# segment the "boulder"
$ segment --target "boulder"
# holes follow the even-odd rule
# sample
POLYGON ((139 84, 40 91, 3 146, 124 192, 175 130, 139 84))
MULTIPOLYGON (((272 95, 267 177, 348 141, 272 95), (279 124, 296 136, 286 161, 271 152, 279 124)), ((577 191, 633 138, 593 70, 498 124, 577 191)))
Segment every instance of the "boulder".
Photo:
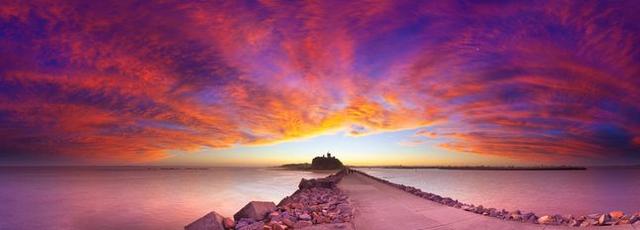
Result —
POLYGON ((491 215, 493 213, 497 216, 499 211, 494 208, 485 208, 483 211, 484 214, 485 212, 489 214, 487 215, 491 215))
POLYGON ((592 226, 597 224, 597 221, 593 219, 587 218, 589 219, 585 219, 579 226, 581 227, 585 227, 592 226))
POLYGON ((556 221, 554 217, 553 216, 545 215, 543 216, 542 216, 537 219, 538 223, 543 224, 555 224, 556 221))
POLYGON ((573 219, 575 219, 576 218, 572 216, 574 215, 568 214, 570 215, 556 215, 556 219, 558 224, 567 224, 573 219))
POLYGON ((287 226, 282 224, 272 224, 271 227, 274 230, 286 230, 287 226))
POLYGON ((291 220, 287 218, 285 220, 284 218, 282 222, 284 222, 282 223, 291 228, 295 227, 294 226, 295 222, 294 222, 291 220))
POLYGON ((254 223, 256 222, 252 219, 244 218, 243 219, 237 220, 235 224, 235 229, 241 229, 246 226, 254 223))
POLYGON ((631 224, 630 216, 625 216, 619 221, 617 222, 620 224, 631 224))
POLYGON ((276 209, 275 203, 271 202, 259 201, 251 201, 235 214, 234 215, 234 219, 239 220, 243 218, 249 218, 255 220, 261 220, 265 218, 265 216, 276 209))
POLYGON ((227 217, 223 219, 223 226, 227 229, 233 229, 235 227, 235 223, 233 219, 227 217))
POLYGON ((603 225, 607 223, 611 220, 611 216, 608 214, 605 214, 601 215, 598 219, 598 223, 599 225, 603 225))
POLYGON ((290 207, 288 208, 295 209, 303 209, 304 207, 304 205, 298 202, 293 202, 288 205, 290 207))
POLYGON ((624 212, 620 211, 613 211, 608 214, 614 219, 617 220, 621 219, 624 215, 624 212))
POLYGON ((513 213, 515 214, 511 214, 509 219, 516 221, 522 221, 523 219, 522 215, 518 214, 513 213))
POLYGON ((315 180, 312 179, 308 180, 304 178, 303 177, 299 183, 298 188, 301 189, 306 188, 310 188, 315 186, 315 180))
MULTIPOLYGON (((292 197, 291 196, 287 196, 281 200, 277 205, 277 207, 285 206, 286 205, 290 203, 292 199, 292 197)), ((295 196, 295 193, 294 194, 295 196)))
POLYGON ((183 228, 186 230, 223 230, 225 229, 224 224, 224 217, 217 213, 213 211, 200 218, 188 225, 183 228))
POLYGON ((293 228, 295 229, 307 227, 312 225, 314 224, 310 221, 299 221, 295 223, 293 228))
POLYGON ((281 221, 282 219, 282 217, 281 217, 279 212, 275 211, 274 211, 270 213, 269 214, 269 220, 274 221, 281 221))
POLYGON ((580 226, 580 225, 582 222, 576 219, 571 219, 568 224, 569 226, 576 227, 580 226))
POLYGON ((327 188, 335 188, 335 187, 338 182, 338 178, 334 178, 328 177, 329 178, 308 179, 309 180, 302 178, 298 186, 299 189, 307 189, 316 187, 327 188))
POLYGON ((236 226, 236 230, 263 230, 264 228, 264 223, 260 222, 254 222, 254 223, 240 227, 236 226))
POLYGON ((307 221, 312 219, 310 215, 306 213, 304 213, 300 215, 297 217, 301 220, 307 221))
POLYGON ((330 219, 324 216, 318 216, 313 219, 313 222, 317 224, 321 224, 330 223, 331 221, 330 219))

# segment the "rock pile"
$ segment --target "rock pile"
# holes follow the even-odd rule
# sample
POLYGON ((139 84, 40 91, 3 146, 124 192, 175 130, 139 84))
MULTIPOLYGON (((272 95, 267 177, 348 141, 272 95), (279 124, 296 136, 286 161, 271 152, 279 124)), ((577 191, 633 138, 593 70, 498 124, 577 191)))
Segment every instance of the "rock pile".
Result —
POLYGON ((538 216, 532 212, 524 213, 518 210, 512 211, 508 211, 504 209, 499 210, 494 208, 486 208, 481 205, 475 206, 471 204, 466 204, 453 199, 422 191, 420 189, 400 184, 396 184, 387 180, 381 179, 356 170, 349 169, 350 171, 355 172, 373 179, 385 184, 387 184, 417 196, 445 205, 461 209, 470 212, 501 219, 526 223, 552 225, 562 225, 576 227, 599 226, 629 224, 640 225, 640 212, 625 215, 622 211, 613 211, 609 213, 601 213, 584 216, 575 217, 571 215, 548 215, 538 216))
POLYGON ((352 218, 353 212, 347 196, 343 194, 340 190, 320 187, 312 187, 299 190, 291 196, 286 198, 272 211, 260 219, 250 218, 240 218, 235 224, 235 229, 241 230, 286 229, 296 229, 310 226, 316 224, 333 224, 349 222, 352 218))
POLYGON ((185 230, 199 230, 203 229, 212 230, 224 230, 225 228, 224 224, 225 218, 219 214, 214 211, 213 211, 193 222, 185 227, 185 230))
POLYGON ((303 178, 299 185, 299 190, 290 196, 285 198, 278 204, 276 209, 272 211, 261 220, 246 218, 237 219, 235 229, 241 230, 284 229, 295 229, 307 227, 316 224, 337 224, 349 222, 353 216, 353 211, 347 196, 337 189, 336 185, 347 172, 341 171, 325 178, 307 180, 303 178))
POLYGON ((336 185, 347 172, 343 170, 325 178, 307 180, 303 178, 299 185, 299 189, 293 194, 283 199, 277 206, 272 202, 267 202, 253 201, 249 203, 234 215, 235 222, 229 218, 225 218, 214 212, 185 227, 186 230, 225 229, 248 230, 276 230, 297 229, 322 224, 330 224, 334 226, 339 226, 350 221, 353 215, 353 209, 349 202, 348 197, 339 190, 336 185), (199 228, 206 225, 209 228, 199 228))
POLYGON ((337 185, 347 172, 347 170, 342 170, 337 173, 326 177, 325 178, 309 179, 308 180, 303 178, 300 182, 298 186, 300 190, 308 188, 320 187, 323 188, 336 189, 337 185))

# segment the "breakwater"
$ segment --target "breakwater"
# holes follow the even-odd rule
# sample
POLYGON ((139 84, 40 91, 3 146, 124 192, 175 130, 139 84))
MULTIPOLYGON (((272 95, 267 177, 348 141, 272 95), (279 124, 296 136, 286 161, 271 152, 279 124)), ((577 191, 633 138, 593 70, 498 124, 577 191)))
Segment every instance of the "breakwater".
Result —
POLYGON ((281 200, 278 204, 268 201, 251 201, 235 214, 233 218, 223 216, 213 211, 190 224, 185 226, 185 230, 226 230, 230 229, 245 230, 274 230, 297 229, 319 225, 329 229, 337 228, 344 229, 350 229, 349 223, 353 215, 353 209, 349 202, 348 197, 338 189, 337 185, 347 172, 346 168, 325 178, 313 179, 301 179, 297 191, 281 200))
POLYGON ((519 222, 544 225, 560 225, 576 227, 599 226, 615 225, 634 224, 640 225, 640 211, 633 214, 626 214, 620 211, 614 211, 607 213, 596 213, 589 215, 583 216, 561 215, 557 214, 553 215, 540 215, 530 212, 524 212, 517 210, 508 211, 503 209, 499 209, 487 207, 480 205, 467 204, 454 199, 423 191, 413 187, 395 183, 369 175, 363 172, 355 170, 350 171, 354 172, 391 186, 403 191, 421 198, 476 214, 487 216, 507 221, 519 222))

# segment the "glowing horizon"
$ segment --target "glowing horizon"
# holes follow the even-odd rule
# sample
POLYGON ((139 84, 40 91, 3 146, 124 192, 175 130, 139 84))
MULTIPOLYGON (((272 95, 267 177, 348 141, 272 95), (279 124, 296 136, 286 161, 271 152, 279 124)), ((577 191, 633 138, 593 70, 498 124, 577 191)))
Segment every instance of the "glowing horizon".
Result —
POLYGON ((118 1, 84 2, 69 1, 56 3, 35 0, 11 2, 0 6, 0 138, 0 165, 84 164, 203 165, 270 165, 307 161, 311 155, 332 151, 350 165, 529 165, 546 164, 593 165, 640 164, 640 30, 637 25, 639 5, 632 1, 603 2, 599 1, 562 2, 544 1, 538 3, 441 1, 433 2, 395 1, 247 2, 201 2, 179 1, 129 3, 118 1))

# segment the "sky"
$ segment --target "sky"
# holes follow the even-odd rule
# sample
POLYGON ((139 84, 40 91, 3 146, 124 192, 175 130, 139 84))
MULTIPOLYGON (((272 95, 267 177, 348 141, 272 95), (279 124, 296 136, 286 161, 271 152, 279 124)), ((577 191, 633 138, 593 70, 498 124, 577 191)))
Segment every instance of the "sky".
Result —
POLYGON ((48 1, 28 0, 0 3, 0 165, 195 165, 240 166, 308 162, 313 156, 330 151, 349 165, 526 165, 552 164, 591 165, 640 164, 640 22, 640 4, 636 1, 332 1, 116 1, 48 1))

